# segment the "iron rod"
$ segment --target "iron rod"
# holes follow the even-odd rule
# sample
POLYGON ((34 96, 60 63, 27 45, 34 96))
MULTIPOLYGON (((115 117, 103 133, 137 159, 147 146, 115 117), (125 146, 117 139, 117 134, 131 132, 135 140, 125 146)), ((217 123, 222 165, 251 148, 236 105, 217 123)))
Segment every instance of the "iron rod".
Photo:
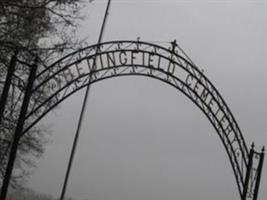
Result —
POLYGON ((262 169, 264 158, 264 148, 263 148, 261 153, 260 154, 260 158, 257 170, 257 174, 258 172, 257 176, 254 190, 253 200, 257 200, 259 188, 260 186, 260 181, 261 177, 262 169))
POLYGON ((245 180, 244 184, 243 193, 241 198, 243 199, 241 200, 246 200, 247 193, 248 189, 250 176, 252 168, 253 163, 254 149, 254 142, 251 146, 250 152, 249 154, 249 158, 247 168, 245 180))
POLYGON ((8 96, 8 94, 10 87, 13 75, 15 70, 16 62, 17 51, 15 51, 14 55, 12 57, 9 65, 8 70, 6 77, 4 86, 1 97, 0 102, 0 125, 1 125, 3 114, 8 96))
MULTIPOLYGON (((2 123, 2 118, 4 117, 4 113, 6 105, 6 103, 8 96, 9 90, 11 85, 12 77, 14 73, 16 64, 16 60, 17 52, 16 50, 15 52, 11 59, 8 69, 3 89, 0 101, 0 127, 2 123)), ((0 152, 0 165, 1 165, 4 159, 6 152, 2 152, 1 154, 0 152)))
POLYGON ((32 90, 33 84, 34 82, 37 69, 37 60, 35 60, 35 61, 31 68, 27 86, 22 105, 19 117, 15 131, 13 139, 9 156, 9 158, 4 177, 3 184, 1 190, 0 200, 5 200, 6 198, 7 192, 13 169, 19 142, 21 135, 22 135, 23 127, 25 121, 25 117, 27 113, 28 107, 30 101, 32 90))

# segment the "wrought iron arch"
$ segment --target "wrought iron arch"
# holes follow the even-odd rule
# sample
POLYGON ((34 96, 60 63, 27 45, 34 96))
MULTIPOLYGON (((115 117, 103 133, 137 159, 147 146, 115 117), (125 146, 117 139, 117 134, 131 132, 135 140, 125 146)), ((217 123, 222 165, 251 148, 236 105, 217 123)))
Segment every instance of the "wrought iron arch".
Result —
POLYGON ((88 85, 108 78, 132 75, 150 77, 164 82, 176 88, 190 99, 205 115, 214 127, 224 146, 232 167, 240 196, 243 200, 254 197, 255 179, 257 179, 257 175, 253 175, 251 171, 252 159, 244 138, 238 125, 232 113, 220 94, 204 73, 200 70, 180 52, 176 51, 176 43, 174 43, 168 48, 147 42, 143 42, 139 41, 115 41, 105 42, 98 45, 94 45, 81 49, 66 56, 57 61, 48 67, 38 72, 35 78, 31 98, 35 98, 39 100, 37 104, 30 107, 25 118, 30 122, 23 130, 22 135, 28 131, 56 106, 73 94, 88 85), (49 95, 45 98, 39 98, 42 91, 50 91, 49 95))

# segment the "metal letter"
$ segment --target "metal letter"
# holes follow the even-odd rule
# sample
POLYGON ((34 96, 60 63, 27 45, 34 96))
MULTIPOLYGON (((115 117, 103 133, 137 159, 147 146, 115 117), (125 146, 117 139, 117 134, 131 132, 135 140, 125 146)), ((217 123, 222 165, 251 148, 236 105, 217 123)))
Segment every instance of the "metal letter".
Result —
POLYGON ((127 63, 127 55, 125 51, 121 51, 119 54, 119 60, 121 65, 126 65, 127 63), (124 56, 124 60, 122 57, 122 53, 124 56))

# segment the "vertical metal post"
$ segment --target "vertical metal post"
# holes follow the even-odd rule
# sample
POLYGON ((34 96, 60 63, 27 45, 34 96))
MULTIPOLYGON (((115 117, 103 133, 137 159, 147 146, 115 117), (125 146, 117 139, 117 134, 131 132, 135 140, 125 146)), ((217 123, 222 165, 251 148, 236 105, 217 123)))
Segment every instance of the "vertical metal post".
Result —
POLYGON ((252 143, 249 155, 248 165, 247 168, 245 180, 243 192, 242 196, 242 200, 246 200, 246 198, 248 190, 249 181, 252 168, 253 163, 254 149, 254 143, 252 143))
POLYGON ((13 72, 14 74, 16 62, 17 50, 13 56, 12 56, 6 77, 3 90, 2 93, 0 101, 0 123, 1 125, 4 109, 5 111, 5 107, 8 96, 8 93, 10 88, 13 72))
POLYGON ((260 183, 261 176, 263 163, 264 159, 264 150, 265 150, 263 146, 262 152, 260 154, 260 158, 257 170, 257 175, 254 191, 253 200, 257 200, 258 194, 260 183))
MULTIPOLYGON (((2 123, 2 118, 3 118, 6 105, 6 103, 8 96, 9 91, 13 75, 15 70, 16 62, 17 51, 16 50, 14 54, 11 58, 11 60, 7 70, 7 73, 5 81, 2 92, 0 102, 0 127, 2 123)), ((0 164, 2 163, 5 153, 3 152, 4 153, 0 153, 0 164)))
POLYGON ((29 103, 31 97, 32 89, 37 69, 37 60, 35 60, 34 64, 31 66, 30 73, 28 80, 27 86, 24 97, 21 109, 20 114, 15 131, 11 148, 9 158, 4 177, 3 184, 1 190, 0 200, 5 200, 6 198, 7 193, 9 184, 13 169, 17 151, 19 142, 23 128, 23 127, 25 120, 25 116, 26 116, 29 103))

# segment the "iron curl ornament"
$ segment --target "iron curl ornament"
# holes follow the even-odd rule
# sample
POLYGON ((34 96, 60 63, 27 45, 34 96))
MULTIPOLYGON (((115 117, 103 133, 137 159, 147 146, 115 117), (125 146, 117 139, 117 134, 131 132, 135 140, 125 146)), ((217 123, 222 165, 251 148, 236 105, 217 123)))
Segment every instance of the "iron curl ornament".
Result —
POLYGON ((66 99, 80 90, 91 84, 110 78, 125 76, 143 76, 153 78, 161 81, 177 89, 190 99, 202 112, 214 127, 223 145, 228 157, 233 170, 241 200, 245 200, 249 199, 256 200, 257 198, 264 155, 264 150, 260 153, 256 152, 253 147, 249 150, 242 133, 235 119, 228 106, 216 88, 200 69, 185 55, 183 51, 179 51, 176 41, 173 41, 170 46, 160 46, 157 44, 141 41, 122 40, 120 41, 109 41, 87 47, 74 52, 64 57, 47 67, 37 70, 31 94, 31 98, 38 99, 37 104, 29 106, 25 119, 26 122, 20 135, 21 137, 43 118, 49 112, 66 99), (49 95, 45 98, 40 98, 42 92, 46 91, 49 95), (258 162, 254 162, 256 154, 259 157, 258 162))

